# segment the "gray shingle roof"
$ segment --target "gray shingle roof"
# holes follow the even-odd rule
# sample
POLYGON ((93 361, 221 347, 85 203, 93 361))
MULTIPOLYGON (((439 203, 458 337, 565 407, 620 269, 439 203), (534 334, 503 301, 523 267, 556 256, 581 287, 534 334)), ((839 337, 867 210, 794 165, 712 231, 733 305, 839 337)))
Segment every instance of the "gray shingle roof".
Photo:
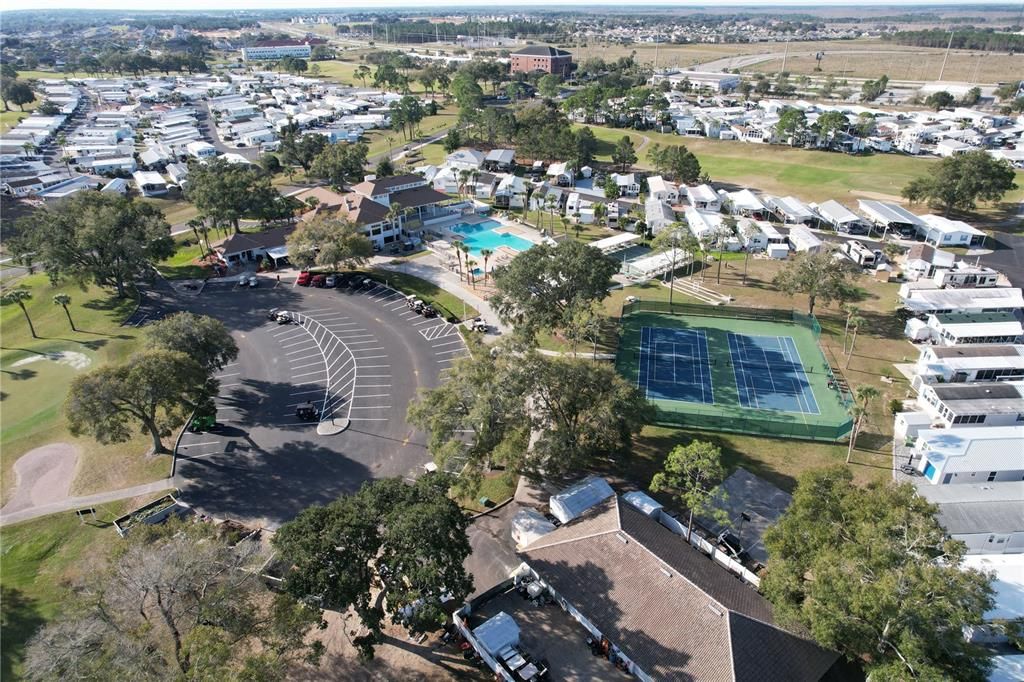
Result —
POLYGON ((646 672, 660 679, 688 679, 713 681, 754 680, 761 682, 819 680, 836 661, 837 655, 774 625, 771 606, 762 596, 663 526, 613 497, 593 508, 579 518, 534 542, 522 553, 524 560, 646 672))
POLYGON ((532 45, 534 46, 528 46, 514 53, 515 55, 538 56, 550 57, 567 56, 571 55, 568 51, 562 50, 548 46, 532 45))

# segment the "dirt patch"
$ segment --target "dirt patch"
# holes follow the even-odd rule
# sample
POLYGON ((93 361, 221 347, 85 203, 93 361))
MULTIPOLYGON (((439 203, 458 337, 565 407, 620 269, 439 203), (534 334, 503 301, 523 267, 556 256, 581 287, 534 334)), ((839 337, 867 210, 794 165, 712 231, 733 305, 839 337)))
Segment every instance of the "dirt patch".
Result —
POLYGON ((52 443, 29 451, 15 462, 16 487, 9 503, 4 506, 0 513, 7 514, 39 506, 63 501, 68 497, 71 484, 75 476, 80 453, 79 448, 69 443, 52 443))
POLYGON ((470 680, 492 680, 490 670, 480 670, 469 665, 454 646, 441 643, 437 633, 432 633, 421 641, 410 640, 404 628, 389 624, 385 626, 383 642, 376 646, 373 661, 364 662, 359 660, 351 640, 363 631, 357 617, 351 612, 343 615, 328 610, 324 615, 328 625, 324 631, 316 632, 315 636, 325 644, 326 652, 320 667, 316 669, 306 667, 291 671, 288 678, 302 682, 343 679, 382 682, 399 679, 411 682, 430 682, 455 679, 470 680))
POLYGON ((857 190, 850 190, 850 194, 859 197, 866 199, 889 202, 893 202, 899 204, 903 204, 904 200, 901 196, 877 192, 857 190))

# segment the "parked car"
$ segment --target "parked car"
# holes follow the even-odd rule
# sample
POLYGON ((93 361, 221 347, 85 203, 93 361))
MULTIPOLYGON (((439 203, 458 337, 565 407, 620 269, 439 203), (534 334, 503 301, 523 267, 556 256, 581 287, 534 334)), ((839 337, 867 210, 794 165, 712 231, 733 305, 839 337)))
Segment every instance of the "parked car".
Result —
POLYGON ((290 324, 293 320, 292 315, 287 311, 280 311, 276 313, 275 321, 280 325, 290 324))
POLYGON ((335 288, 336 284, 336 276, 332 274, 333 275, 327 275, 324 281, 324 286, 327 288, 335 288))
POLYGON ((246 282, 249 288, 253 288, 257 287, 259 282, 256 276, 249 276, 246 282))
POLYGON ((312 275, 309 271, 301 271, 297 277, 296 284, 300 286, 309 286, 312 275))
POLYGON ((323 288, 325 285, 326 277, 323 275, 316 275, 312 277, 310 282, 311 286, 319 288, 323 288))
POLYGON ((367 277, 363 279, 362 285, 364 289, 369 289, 379 284, 374 279, 367 277))

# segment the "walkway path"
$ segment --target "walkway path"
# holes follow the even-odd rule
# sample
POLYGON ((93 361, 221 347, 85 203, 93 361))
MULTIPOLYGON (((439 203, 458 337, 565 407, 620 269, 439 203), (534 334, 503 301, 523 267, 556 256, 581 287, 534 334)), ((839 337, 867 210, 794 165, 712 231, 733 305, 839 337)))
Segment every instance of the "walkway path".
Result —
POLYGON ((0 527, 1 527, 60 512, 66 512, 155 493, 174 488, 173 478, 166 478, 146 484, 131 487, 92 495, 67 498, 62 501, 29 508, 17 512, 0 514, 0 527))

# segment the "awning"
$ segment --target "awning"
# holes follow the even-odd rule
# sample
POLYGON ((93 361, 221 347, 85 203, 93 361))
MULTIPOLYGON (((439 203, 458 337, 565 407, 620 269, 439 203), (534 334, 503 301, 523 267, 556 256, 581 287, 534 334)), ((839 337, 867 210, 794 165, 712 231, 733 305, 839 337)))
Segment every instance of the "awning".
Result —
POLYGON ((268 248, 266 252, 269 257, 275 260, 287 257, 288 255, 288 251, 287 246, 276 247, 268 248))

